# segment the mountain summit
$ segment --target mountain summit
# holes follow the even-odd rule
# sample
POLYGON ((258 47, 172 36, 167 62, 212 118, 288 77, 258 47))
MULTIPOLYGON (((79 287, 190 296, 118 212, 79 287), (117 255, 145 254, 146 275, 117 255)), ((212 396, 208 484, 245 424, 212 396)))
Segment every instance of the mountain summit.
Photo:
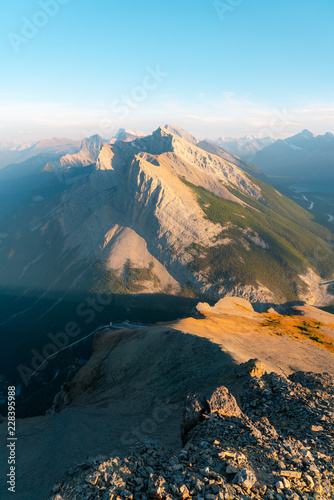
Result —
POLYGON ((102 137, 97 134, 83 140, 79 152, 74 154, 68 154, 62 157, 60 161, 61 166, 66 168, 70 167, 81 166, 86 166, 95 163, 102 147, 105 142, 102 137))

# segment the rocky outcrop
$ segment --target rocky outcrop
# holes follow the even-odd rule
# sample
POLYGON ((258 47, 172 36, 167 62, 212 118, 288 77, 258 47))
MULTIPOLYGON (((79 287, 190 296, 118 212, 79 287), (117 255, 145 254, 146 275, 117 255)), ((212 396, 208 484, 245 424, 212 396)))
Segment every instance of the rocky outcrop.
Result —
POLYGON ((186 443, 188 434, 199 422, 203 421, 205 415, 216 412, 225 416, 241 416, 241 411, 233 395, 228 390, 226 387, 222 386, 216 389, 208 399, 203 395, 188 395, 185 404, 181 426, 181 432, 182 442, 186 443))
POLYGON ((209 412, 210 410, 208 402, 204 396, 192 395, 189 394, 186 399, 181 426, 181 434, 182 442, 185 443, 186 442, 188 433, 200 422, 204 419, 203 415, 209 412))

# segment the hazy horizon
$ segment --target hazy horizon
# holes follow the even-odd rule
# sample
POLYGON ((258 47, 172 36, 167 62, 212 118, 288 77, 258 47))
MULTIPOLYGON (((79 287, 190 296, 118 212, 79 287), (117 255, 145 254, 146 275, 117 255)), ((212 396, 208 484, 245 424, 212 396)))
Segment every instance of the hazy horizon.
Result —
MULTIPOLYGON (((96 134, 101 136, 106 141, 111 140, 116 135, 119 130, 123 129, 127 131, 134 131, 141 132, 145 135, 149 135, 161 126, 163 127, 166 124, 162 121, 161 123, 150 130, 146 129, 135 129, 125 125, 115 129, 113 135, 106 135, 103 130, 96 129, 91 129, 89 134, 87 135, 69 136, 65 134, 50 136, 47 133, 38 137, 32 138, 25 140, 19 137, 5 140, 0 135, 0 150, 2 145, 7 145, 13 143, 13 145, 25 145, 34 144, 41 141, 50 141, 56 139, 66 139, 79 142, 96 134)), ((221 138, 224 139, 243 139, 247 137, 260 140, 269 137, 275 140, 281 139, 283 140, 294 135, 301 133, 305 129, 312 133, 314 136, 323 135, 329 132, 334 133, 327 129, 323 134, 317 134, 305 127, 290 134, 285 134, 274 136, 273 135, 267 136, 262 135, 262 136, 250 133, 246 133, 243 135, 236 136, 228 135, 218 135, 209 137, 201 135, 201 136, 195 134, 192 130, 184 129, 187 132, 195 136, 197 139, 202 140, 208 139, 214 141, 221 138)), ((89 132, 89 127, 86 127, 87 131, 89 132)), ((173 125, 179 126, 176 122, 173 125)))

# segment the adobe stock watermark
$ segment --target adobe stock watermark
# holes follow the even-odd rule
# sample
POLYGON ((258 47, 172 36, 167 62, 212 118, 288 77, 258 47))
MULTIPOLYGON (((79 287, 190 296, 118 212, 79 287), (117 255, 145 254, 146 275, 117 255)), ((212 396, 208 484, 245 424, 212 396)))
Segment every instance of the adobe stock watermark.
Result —
POLYGON ((123 444, 128 445, 134 444, 138 441, 142 442, 150 436, 155 434, 159 426, 164 424, 175 412, 175 407, 172 409, 170 405, 170 401, 168 400, 164 403, 159 399, 155 397, 153 409, 150 417, 142 420, 142 422, 138 424, 132 426, 130 430, 123 433, 120 439, 123 444))
POLYGON ((234 11, 236 7, 240 6, 243 2, 243 0, 214 0, 213 5, 214 8, 220 20, 220 21, 224 21, 227 13, 230 13, 234 11))
POLYGON ((285 108, 281 110, 275 109, 272 110, 272 115, 269 121, 268 125, 259 131, 258 137, 265 137, 269 136, 271 137, 280 136, 285 131, 287 127, 294 124, 294 119, 297 117, 290 111, 285 108))
POLYGON ((16 33, 12 32, 8 33, 7 37, 15 53, 19 53, 21 47, 27 45, 39 32, 42 29, 49 23, 50 19, 54 18, 59 12, 62 6, 67 4, 72 0, 40 0, 38 4, 41 9, 36 11, 30 19, 26 17, 21 17, 22 24, 20 33, 16 33))
POLYGON ((146 72, 140 84, 133 87, 131 91, 127 94, 123 94, 120 99, 116 99, 112 102, 111 109, 112 113, 118 115, 118 118, 123 119, 128 118, 132 110, 138 108, 139 104, 145 101, 151 93, 159 87, 169 75, 169 73, 161 70, 160 66, 156 64, 155 68, 147 65, 145 69, 146 72))
MULTIPOLYGON (((31 349, 32 358, 30 366, 20 365, 17 368, 21 378, 25 385, 29 385, 32 376, 40 372, 46 368, 50 360, 55 358, 60 352, 82 341, 91 336, 101 329, 107 328, 107 326, 97 328, 92 332, 84 337, 74 342, 70 341, 78 336, 83 332, 76 321, 69 321, 61 331, 54 334, 50 331, 47 336, 49 341, 39 353, 36 349, 31 349)), ((109 293, 98 293, 95 298, 89 297, 78 305, 76 309, 76 313, 78 317, 83 318, 86 325, 90 324, 95 320, 97 313, 101 313, 104 309, 112 303, 114 296, 109 293)))
POLYGON ((116 118, 102 118, 96 128, 84 131, 84 135, 87 137, 97 134, 103 137, 108 134, 111 139, 111 135, 117 131, 117 127, 115 123, 115 119, 125 119, 130 117, 132 111, 138 108, 140 104, 147 100, 151 94, 153 92, 158 89, 161 84, 171 75, 167 72, 162 70, 159 65, 155 65, 155 67, 148 65, 145 69, 145 74, 140 83, 132 88, 127 94, 123 94, 118 98, 113 100, 110 106, 111 117, 113 116, 116 118))

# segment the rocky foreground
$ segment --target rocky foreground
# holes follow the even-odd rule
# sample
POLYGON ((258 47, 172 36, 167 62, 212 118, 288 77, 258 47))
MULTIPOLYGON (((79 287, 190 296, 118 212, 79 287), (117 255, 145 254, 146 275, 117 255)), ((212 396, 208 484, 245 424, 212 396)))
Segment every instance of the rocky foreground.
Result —
POLYGON ((285 499, 298 500, 334 498, 334 375, 296 372, 286 377, 275 373, 265 374, 261 362, 251 361, 240 366, 236 375, 244 382, 237 401, 225 386, 218 387, 208 398, 201 394, 189 394, 186 400, 180 432, 184 446, 179 453, 172 454, 152 440, 137 442, 126 456, 97 456, 69 470, 60 483, 54 486, 50 500, 77 500, 92 499, 111 500, 182 499, 195 498, 204 500, 255 499, 281 500, 285 499))

